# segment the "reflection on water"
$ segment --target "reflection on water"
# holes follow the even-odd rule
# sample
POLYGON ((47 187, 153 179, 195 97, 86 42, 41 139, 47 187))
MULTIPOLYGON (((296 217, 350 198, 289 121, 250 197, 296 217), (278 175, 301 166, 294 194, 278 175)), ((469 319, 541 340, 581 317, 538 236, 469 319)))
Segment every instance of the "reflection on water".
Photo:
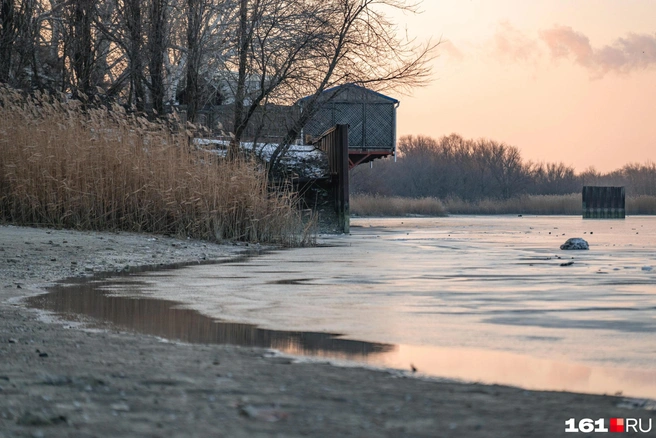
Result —
MULTIPOLYGON (((100 289, 109 283, 101 281, 92 283, 53 287, 48 294, 28 298, 27 303, 32 307, 53 312, 70 319, 76 319, 80 316, 90 317, 102 322, 108 322, 118 327, 164 338, 192 343, 215 344, 227 344, 271 348, 293 354, 335 357, 350 360, 361 360, 368 356, 392 351, 395 347, 391 344, 363 342, 338 338, 337 334, 323 333, 268 330, 249 324, 222 322, 205 316, 194 310, 182 308, 179 302, 146 298, 130 298, 111 294, 100 289)), ((134 291, 139 282, 131 282, 127 284, 134 291)), ((121 282, 113 281, 112 286, 119 286, 121 282)))
POLYGON ((591 366, 559 360, 543 359, 521 354, 481 349, 453 348, 400 345, 398 349, 365 361, 393 368, 404 368, 410 363, 421 373, 441 377, 488 383, 504 384, 531 389, 603 394, 620 394, 636 397, 656 398, 656 375, 654 371, 591 366))
MULTIPOLYGON (((145 287, 146 283, 119 277, 85 284, 59 285, 46 294, 29 298, 26 302, 32 307, 57 313, 65 318, 76 320, 83 316, 92 318, 91 323, 109 323, 116 327, 183 342, 210 344, 226 344, 272 348, 289 354, 322 357, 359 362, 371 365, 408 370, 411 365, 417 368, 420 374, 491 383, 508 384, 533 389, 565 390, 579 392, 614 394, 620 392, 628 396, 656 397, 656 372, 603 368, 536 358, 524 355, 488 350, 387 344, 357 341, 339 338, 336 334, 312 332, 265 330, 251 324, 222 322, 203 315, 194 310, 183 308, 179 302, 143 297, 139 298, 120 296, 103 289, 111 285, 111 289, 124 287, 136 294, 145 287)), ((555 339, 535 339, 542 342, 555 339)))

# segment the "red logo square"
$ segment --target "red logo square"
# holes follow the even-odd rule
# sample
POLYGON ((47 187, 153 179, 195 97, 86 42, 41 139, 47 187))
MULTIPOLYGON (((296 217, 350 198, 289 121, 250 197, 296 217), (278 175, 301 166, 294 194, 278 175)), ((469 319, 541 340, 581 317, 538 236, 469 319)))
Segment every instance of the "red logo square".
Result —
POLYGON ((624 431, 625 423, 623 418, 611 418, 610 421, 610 432, 618 432, 623 433, 624 431))

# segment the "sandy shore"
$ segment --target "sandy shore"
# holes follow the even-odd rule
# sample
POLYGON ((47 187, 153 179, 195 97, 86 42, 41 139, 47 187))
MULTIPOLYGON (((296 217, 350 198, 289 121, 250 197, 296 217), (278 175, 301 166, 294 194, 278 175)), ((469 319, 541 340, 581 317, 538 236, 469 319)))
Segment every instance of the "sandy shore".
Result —
POLYGON ((73 276, 87 276, 99 272, 130 270, 139 266, 219 260, 238 256, 251 248, 129 233, 101 233, 0 226, 0 437, 109 437, 126 436, 163 437, 354 436, 552 437, 565 435, 565 419, 626 417, 656 420, 656 414, 618 397, 527 391, 517 388, 456 383, 403 377, 396 373, 358 368, 341 368, 322 363, 308 363, 277 357, 265 350, 213 345, 191 345, 167 342, 156 338, 113 331, 84 330, 76 325, 44 317, 21 303, 20 297, 41 293, 50 282, 73 276))

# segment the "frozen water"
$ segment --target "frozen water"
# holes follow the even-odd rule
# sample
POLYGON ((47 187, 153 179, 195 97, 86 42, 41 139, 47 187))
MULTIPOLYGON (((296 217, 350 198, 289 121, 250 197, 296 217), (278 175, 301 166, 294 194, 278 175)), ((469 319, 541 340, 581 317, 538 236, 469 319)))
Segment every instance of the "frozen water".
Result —
POLYGON ((247 261, 131 276, 134 286, 125 285, 125 278, 108 288, 116 293, 181 301, 206 315, 227 321, 256 324, 267 329, 341 333, 349 339, 398 345, 394 350, 361 359, 371 364, 408 369, 412 363, 420 373, 476 381, 517 385, 529 388, 604 393, 622 391, 626 395, 656 397, 656 273, 641 268, 656 263, 656 217, 631 217, 624 220, 583 220, 578 217, 461 216, 445 218, 353 219, 351 236, 324 237, 325 246, 273 252, 247 261), (564 252, 559 249, 564 237, 587 234, 590 251, 564 252), (560 265, 573 259, 574 264, 564 269, 560 265), (630 230, 640 227, 640 236, 630 230))

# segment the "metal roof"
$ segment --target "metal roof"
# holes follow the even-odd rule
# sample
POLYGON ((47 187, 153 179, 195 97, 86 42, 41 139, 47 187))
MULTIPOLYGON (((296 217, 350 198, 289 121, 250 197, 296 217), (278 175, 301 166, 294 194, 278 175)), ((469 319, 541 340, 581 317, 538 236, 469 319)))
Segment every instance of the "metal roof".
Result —
MULTIPOLYGON (((354 88, 361 92, 365 92, 372 95, 386 100, 394 104, 398 104, 400 100, 398 100, 375 91, 358 85, 353 83, 346 83, 348 84, 339 85, 325 90, 319 95, 321 96, 326 94, 333 93, 343 88, 354 88)), ((313 96, 307 96, 298 100, 298 102, 302 102, 312 97, 313 96)))

